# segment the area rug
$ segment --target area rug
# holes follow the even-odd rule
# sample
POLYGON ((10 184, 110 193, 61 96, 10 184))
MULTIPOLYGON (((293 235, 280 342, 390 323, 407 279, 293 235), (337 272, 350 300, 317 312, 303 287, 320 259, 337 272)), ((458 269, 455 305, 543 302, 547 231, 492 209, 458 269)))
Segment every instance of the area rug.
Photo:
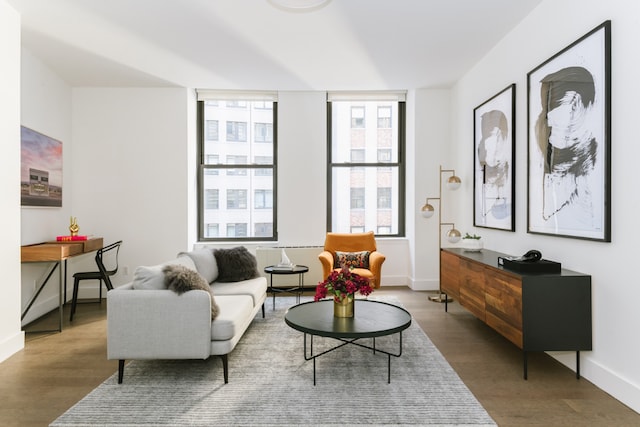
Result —
MULTIPOLYGON (((229 384, 224 384, 220 357, 212 357, 205 360, 152 361, 132 361, 126 366, 123 384, 117 385, 117 372, 52 423, 51 426, 213 426, 298 426, 303 425, 326 426, 344 425, 445 426, 496 426, 494 422, 425 334, 415 322, 403 333, 403 351, 400 358, 391 357, 391 382, 387 384, 387 356, 350 344, 316 359, 317 385, 313 386, 313 362, 303 360, 303 334, 288 327, 283 320, 285 310, 296 302, 294 297, 277 297, 275 311, 268 303, 265 320, 258 315, 229 357, 229 384)), ((376 339, 376 346, 395 353, 398 348, 398 335, 376 339)), ((328 338, 314 338, 314 353, 333 345, 335 341, 328 338)), ((397 300, 386 298, 387 302, 400 304, 397 300)))

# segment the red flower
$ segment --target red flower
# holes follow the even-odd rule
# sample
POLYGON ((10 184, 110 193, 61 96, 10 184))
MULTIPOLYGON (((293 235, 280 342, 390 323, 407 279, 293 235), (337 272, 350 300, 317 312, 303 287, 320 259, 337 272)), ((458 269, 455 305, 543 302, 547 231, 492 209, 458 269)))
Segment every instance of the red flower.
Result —
POLYGON ((349 296, 353 297, 358 292, 364 296, 370 295, 373 290, 368 279, 364 277, 352 272, 346 265, 341 270, 337 270, 332 271, 326 280, 317 284, 314 300, 318 301, 330 295, 338 302, 349 296))

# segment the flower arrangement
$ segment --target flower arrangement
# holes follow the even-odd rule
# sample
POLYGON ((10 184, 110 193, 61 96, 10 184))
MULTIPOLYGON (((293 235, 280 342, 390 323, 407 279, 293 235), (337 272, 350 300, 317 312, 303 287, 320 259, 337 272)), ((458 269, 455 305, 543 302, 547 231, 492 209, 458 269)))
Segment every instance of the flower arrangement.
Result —
POLYGON ((324 298, 328 295, 332 296, 335 302, 340 303, 346 298, 353 297, 353 295, 359 292, 361 295, 368 296, 373 290, 368 279, 353 272, 345 265, 338 271, 333 271, 325 281, 318 283, 314 299, 316 302, 324 298))

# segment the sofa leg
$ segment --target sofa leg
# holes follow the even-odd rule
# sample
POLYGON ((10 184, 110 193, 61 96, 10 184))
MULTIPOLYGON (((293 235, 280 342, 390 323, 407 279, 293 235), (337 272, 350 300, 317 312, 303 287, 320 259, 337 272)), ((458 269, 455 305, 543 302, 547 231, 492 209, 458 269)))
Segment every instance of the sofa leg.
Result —
POLYGON ((228 359, 227 354, 222 354, 224 355, 220 355, 223 364, 224 382, 226 385, 228 382, 228 359))
POLYGON ((262 318, 265 318, 265 304, 263 301, 262 308, 262 318))
POLYGON ((118 374, 118 384, 122 384, 123 380, 123 376, 124 372, 125 361, 124 359, 120 359, 119 361, 118 374))

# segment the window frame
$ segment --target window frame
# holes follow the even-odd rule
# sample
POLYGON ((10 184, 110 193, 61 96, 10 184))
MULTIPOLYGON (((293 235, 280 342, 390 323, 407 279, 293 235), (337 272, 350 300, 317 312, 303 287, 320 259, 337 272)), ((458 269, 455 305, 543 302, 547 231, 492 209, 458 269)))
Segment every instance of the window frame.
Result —
MULTIPOLYGON (((250 158, 246 159, 249 163, 241 165, 223 164, 225 163, 210 164, 206 163, 205 154, 206 131, 205 126, 205 102, 211 102, 212 98, 202 99, 198 93, 197 108, 197 120, 196 133, 197 147, 196 160, 197 180, 196 184, 197 190, 196 202, 197 206, 197 241, 202 242, 253 242, 276 241, 278 237, 277 208, 277 184, 278 148, 277 144, 278 114, 278 106, 277 97, 267 102, 273 105, 273 123, 272 128, 273 160, 272 164, 257 164, 250 158), (257 169, 268 169, 272 171, 271 175, 273 199, 272 218, 272 236, 246 237, 225 236, 221 237, 206 237, 205 232, 208 226, 204 221, 205 217, 204 213, 205 207, 204 178, 208 171, 223 171, 227 169, 245 169, 248 175, 255 176, 257 169)), ((247 189, 247 209, 252 210, 254 205, 253 190, 247 189)), ((247 234, 251 234, 250 228, 254 228, 254 224, 246 223, 247 234)), ((229 141, 235 144, 250 144, 250 139, 245 142, 229 141)), ((219 222, 215 224, 219 235, 222 226, 219 222)), ((229 101, 223 96, 216 101, 229 101)), ((250 96, 242 100, 256 101, 250 96)), ((218 174, 227 176, 226 171, 218 174)), ((265 176, 258 173, 257 176, 265 176)), ((257 108, 266 109, 262 106, 257 108)))
MULTIPOLYGON (((336 99, 332 100, 330 95, 327 100, 327 197, 326 229, 328 233, 333 231, 333 173, 335 168, 389 168, 398 167, 398 219, 398 228, 397 233, 380 235, 378 233, 377 226, 373 233, 378 237, 383 238, 406 237, 406 162, 405 156, 406 150, 406 100, 400 99, 393 102, 398 102, 398 148, 397 162, 388 161, 380 162, 353 163, 349 162, 333 162, 333 155, 332 151, 333 139, 333 125, 332 102, 341 100, 336 99)), ((349 100, 353 102, 358 102, 358 98, 349 100)), ((349 226, 352 232, 354 226, 349 226)))

